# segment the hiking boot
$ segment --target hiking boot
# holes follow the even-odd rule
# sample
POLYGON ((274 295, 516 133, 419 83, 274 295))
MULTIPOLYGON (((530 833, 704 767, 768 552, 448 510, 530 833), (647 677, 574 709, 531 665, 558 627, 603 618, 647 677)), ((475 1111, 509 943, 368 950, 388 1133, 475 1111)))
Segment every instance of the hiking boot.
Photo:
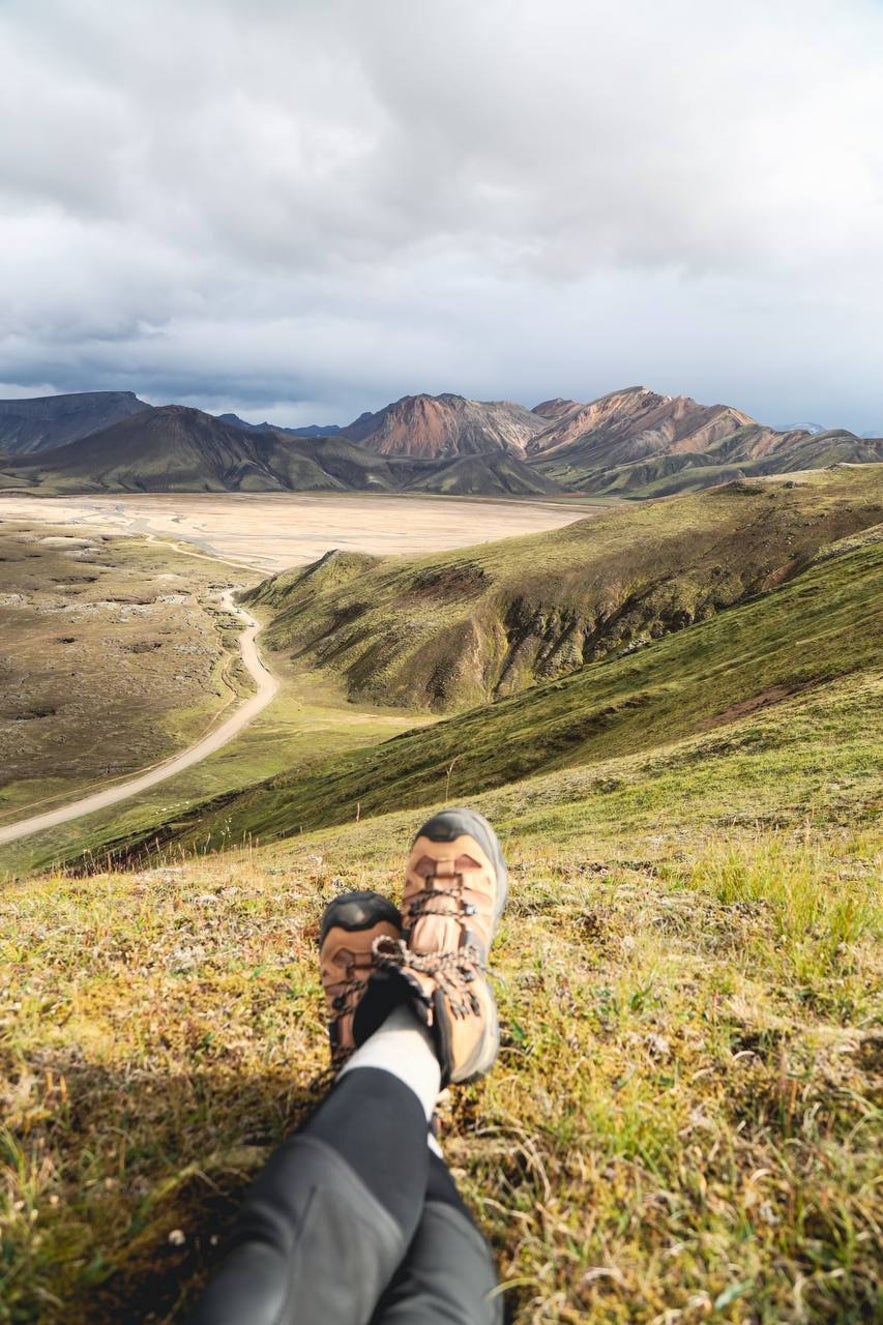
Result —
POLYGON ((403 932, 400 911, 388 898, 372 891, 352 891, 336 898, 325 908, 320 927, 320 972, 326 1000, 326 1015, 333 1068, 342 1067, 355 1047, 352 1031, 354 1013, 371 975, 379 965, 373 950, 374 940, 397 941, 403 932))
POLYGON ((417 832, 408 857, 402 903, 404 938, 381 937, 373 944, 379 968, 360 1004, 353 1028, 356 1042, 363 1043, 397 1004, 408 1000, 431 1033, 442 1070, 442 1084, 473 1081, 490 1071, 500 1046, 496 1004, 487 976, 488 951, 507 897, 507 870, 499 841, 490 823, 475 811, 452 808, 438 813, 417 832))

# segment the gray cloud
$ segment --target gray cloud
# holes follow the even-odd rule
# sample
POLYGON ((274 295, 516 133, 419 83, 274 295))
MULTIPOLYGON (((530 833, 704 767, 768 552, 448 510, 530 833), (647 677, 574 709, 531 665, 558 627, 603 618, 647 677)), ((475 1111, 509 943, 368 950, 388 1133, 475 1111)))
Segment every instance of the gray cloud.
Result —
POLYGON ((808 417, 863 429, 883 427, 876 303, 883 279, 882 10, 868 0, 748 0, 740 6, 689 0, 376 0, 256 0, 247 7, 238 0, 134 0, 112 8, 96 0, 8 0, 0 9, 0 38, 7 53, 0 102, 6 133, 0 148, 0 375, 14 388, 80 389, 127 385, 154 399, 187 399, 295 421, 342 419, 408 391, 454 389, 485 397, 589 396, 636 381, 739 405, 775 423, 808 417))

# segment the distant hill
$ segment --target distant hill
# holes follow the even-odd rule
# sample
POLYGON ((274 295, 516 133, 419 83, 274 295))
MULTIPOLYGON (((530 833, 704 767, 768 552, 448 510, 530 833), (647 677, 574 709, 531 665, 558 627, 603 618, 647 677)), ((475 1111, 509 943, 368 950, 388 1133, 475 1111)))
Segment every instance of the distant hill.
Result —
MULTIPOLYGON (((611 393, 588 404, 578 405, 559 415, 545 428, 534 435, 527 447, 529 458, 552 459, 591 470, 601 467, 606 468, 659 454, 701 453, 747 426, 757 426, 747 415, 726 405, 703 406, 688 397, 669 397, 660 395, 645 387, 635 387, 611 393)), ((763 434, 771 439, 777 435, 770 429, 763 429, 763 434)))
POLYGON ((273 425, 266 421, 259 424, 254 424, 244 420, 234 413, 225 413, 217 417, 223 422, 231 424, 249 431, 264 432, 278 432, 291 436, 309 438, 324 436, 338 436, 342 431, 341 427, 337 425, 310 425, 299 428, 292 428, 273 425))
POLYGON ((560 397, 544 401, 533 407, 532 412, 544 419, 551 420, 559 419, 569 414, 574 410, 581 408, 578 402, 560 397))
POLYGON ((527 443, 544 421, 526 407, 508 402, 476 402, 451 393, 438 396, 420 395, 405 397, 374 414, 366 413, 343 430, 344 435, 381 454, 417 456, 434 459, 501 451, 523 457, 527 443))
POLYGON ((440 467, 434 466, 428 475, 410 482, 409 490, 448 495, 500 495, 537 496, 561 493, 560 486, 513 455, 500 452, 485 455, 461 456, 440 467))
POLYGON ((843 430, 813 433, 807 430, 780 432, 759 423, 737 409, 723 405, 704 406, 688 397, 664 397, 643 386, 612 393, 568 411, 549 411, 552 421, 528 441, 526 458, 529 464, 567 489, 579 489, 599 495, 618 495, 644 498, 695 490, 739 477, 758 476, 825 467, 834 463, 872 463, 883 461, 883 439, 863 439, 843 430))
POLYGON ((27 454, 64 445, 81 439, 131 416, 148 411, 152 408, 131 392, 90 392, 24 399, 0 400, 0 452, 7 456, 27 454))
MULTIPOLYGON (((803 421, 777 427, 776 431, 785 432, 803 431, 812 434, 819 434, 827 431, 824 425, 808 421, 803 421)), ((866 436, 880 435, 868 433, 866 436)))
POLYGON ((267 491, 334 489, 371 486, 372 480, 380 488, 395 488, 387 463, 335 438, 330 441, 329 469, 322 466, 322 443, 290 438, 275 431, 245 430, 190 407, 168 406, 128 418, 81 441, 8 463, 4 467, 7 473, 18 472, 46 491, 267 491))

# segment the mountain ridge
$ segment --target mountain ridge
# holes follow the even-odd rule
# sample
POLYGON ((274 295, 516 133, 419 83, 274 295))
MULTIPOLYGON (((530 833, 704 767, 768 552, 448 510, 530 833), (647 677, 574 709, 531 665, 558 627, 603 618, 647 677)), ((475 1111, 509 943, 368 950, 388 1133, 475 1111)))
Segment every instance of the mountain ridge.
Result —
POLYGON ((343 430, 344 435, 383 455, 399 454, 434 459, 493 451, 503 451, 523 458, 527 441, 540 426, 540 419, 524 406, 504 401, 478 402, 448 392, 438 396, 420 395, 404 397, 373 414, 364 414, 343 430))
POLYGON ((143 418, 137 414, 64 446, 0 460, 1 481, 24 492, 179 491, 418 491, 453 494, 548 495, 560 492, 558 483, 534 472, 516 457, 502 454, 438 458, 381 455, 342 436, 299 436, 269 428, 242 428, 191 407, 174 405, 154 408, 143 418))
POLYGON ((459 495, 537 497, 563 493, 636 500, 696 490, 731 480, 823 468, 834 464, 883 462, 883 438, 861 438, 844 429, 772 429, 730 405, 703 405, 690 397, 661 395, 645 385, 616 390, 585 404, 558 397, 540 402, 534 409, 504 401, 480 402, 452 394, 407 396, 344 427, 312 425, 293 430, 246 422, 235 415, 212 416, 187 405, 146 406, 130 393, 83 393, 83 397, 51 397, 10 403, 6 434, 0 409, 0 484, 25 491, 240 491, 379 490, 459 495), (63 436, 63 444, 49 445, 53 434, 63 436), (29 431, 20 420, 30 413, 29 431))
POLYGON ((148 411, 153 408, 130 391, 118 392, 91 392, 64 394, 55 396, 0 400, 0 455, 9 456, 33 453, 79 440, 132 415, 148 411))

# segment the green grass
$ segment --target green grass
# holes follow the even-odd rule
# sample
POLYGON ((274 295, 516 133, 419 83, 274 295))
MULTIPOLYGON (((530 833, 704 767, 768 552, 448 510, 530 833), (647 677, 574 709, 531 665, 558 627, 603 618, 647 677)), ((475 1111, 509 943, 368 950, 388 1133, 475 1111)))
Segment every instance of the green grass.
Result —
MULTIPOLYGON (((145 853, 125 872, 31 875, 0 892, 0 1069, 5 1167, 0 1188, 0 1322, 182 1321, 209 1270, 247 1184, 275 1143, 315 1105, 326 1058, 315 944, 323 905, 345 887, 372 887, 395 895, 408 836, 438 803, 468 800, 497 824, 511 867, 511 897, 492 956, 503 1034, 499 1063, 485 1083, 447 1093, 440 1106, 442 1147, 498 1258, 503 1291, 517 1325, 664 1325, 725 1321, 738 1325, 843 1325, 880 1318, 883 1199, 879 1177, 883 1058, 883 775, 879 734, 883 727, 883 540, 871 521, 874 494, 833 495, 819 475, 815 515, 843 536, 784 575, 773 557, 768 591, 632 652, 378 745, 378 737, 410 716, 347 706, 334 670, 290 673, 277 711, 264 714, 233 762, 203 766, 205 795, 287 758, 299 768, 201 806, 146 804, 81 829, 96 850, 140 836, 145 853)), ((689 546, 693 506, 664 503, 660 509, 689 546)), ((489 555, 509 565, 522 552, 504 543, 489 555)), ((335 558, 323 570, 345 580, 351 567, 335 558)), ((628 542, 607 567, 630 567, 628 542)), ((780 498, 762 494, 773 527, 780 498)), ((721 493, 724 515, 740 493, 721 493)))

